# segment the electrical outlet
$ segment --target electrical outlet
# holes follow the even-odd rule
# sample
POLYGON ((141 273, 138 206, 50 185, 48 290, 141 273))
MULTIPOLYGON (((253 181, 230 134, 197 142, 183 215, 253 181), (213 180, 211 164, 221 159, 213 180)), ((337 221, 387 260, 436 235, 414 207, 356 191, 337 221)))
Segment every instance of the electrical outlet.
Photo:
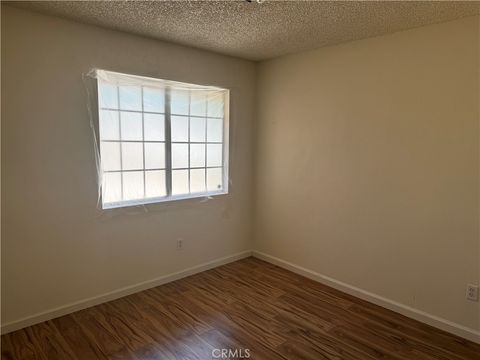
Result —
POLYGON ((468 284, 467 287, 466 296, 468 300, 474 301, 478 301, 479 299, 479 289, 478 285, 468 284))
POLYGON ((177 250, 182 250, 183 248, 183 238, 178 238, 177 241, 177 250))

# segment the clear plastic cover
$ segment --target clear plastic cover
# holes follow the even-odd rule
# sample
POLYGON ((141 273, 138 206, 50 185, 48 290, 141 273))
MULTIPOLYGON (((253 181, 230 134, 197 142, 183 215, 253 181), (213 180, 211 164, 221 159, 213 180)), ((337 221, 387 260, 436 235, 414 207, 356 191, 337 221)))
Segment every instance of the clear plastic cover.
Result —
POLYGON ((226 194, 229 190, 228 168, 229 152, 229 90, 211 86, 203 86, 94 69, 85 78, 89 99, 90 124, 94 134, 98 181, 98 208, 104 209, 140 206, 146 211, 145 204, 191 198, 197 198, 203 201, 210 199, 215 195, 226 194))

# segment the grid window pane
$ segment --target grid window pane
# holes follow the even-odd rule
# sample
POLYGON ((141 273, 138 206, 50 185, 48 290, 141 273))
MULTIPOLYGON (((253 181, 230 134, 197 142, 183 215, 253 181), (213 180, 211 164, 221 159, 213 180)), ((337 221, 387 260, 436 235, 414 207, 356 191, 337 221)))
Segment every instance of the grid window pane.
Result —
POLYGON ((146 187, 145 186, 146 191, 145 198, 155 197, 161 197, 166 196, 166 185, 165 170, 160 170, 158 171, 146 171, 145 175, 146 187))
POLYGON ((119 90, 120 108, 122 110, 128 110, 141 111, 142 109, 141 86, 119 86, 119 90))
POLYGON ((143 169, 143 144, 139 142, 139 143, 122 142, 122 170, 138 170, 143 169))
POLYGON ((190 166, 191 168, 200 167, 205 167, 205 152, 206 148, 205 144, 190 144, 190 166))
POLYGON ((122 200, 122 196, 121 173, 117 172, 113 173, 103 173, 102 192, 102 200, 106 203, 117 202, 122 200))
POLYGON ((149 112, 155 112, 164 113, 165 109, 165 93, 164 89, 157 89, 145 87, 143 89, 143 105, 144 111, 149 112))
POLYGON ((171 148, 172 150, 171 155, 172 153, 172 168, 188 168, 188 144, 172 144, 171 148))
POLYGON ((144 182, 143 171, 137 171, 133 172, 122 172, 123 180, 123 200, 134 200, 144 198, 144 182))
POLYGON ((223 183, 222 168, 210 168, 212 169, 207 169, 207 191, 218 191, 223 189, 223 183))
POLYGON ((188 117, 184 116, 172 116, 171 119, 171 139, 174 143, 175 141, 182 142, 187 142, 188 140, 188 117))
POLYGON ((118 111, 101 110, 99 114, 99 118, 100 138, 102 140, 120 140, 120 136, 119 115, 118 111))
POLYGON ((222 144, 208 144, 207 147, 207 166, 209 167, 213 167, 222 166, 222 144))
POLYGON ((121 169, 121 162, 120 143, 116 142, 101 142, 100 148, 101 156, 101 165, 103 171, 113 171, 121 169))
POLYGON ((165 143, 144 143, 145 155, 145 169, 160 169, 165 168, 165 143))
POLYGON ((101 82, 98 85, 98 100, 100 108, 118 109, 118 99, 117 86, 101 82))
POLYGON ((210 142, 222 142, 223 140, 223 119, 211 118, 210 118, 206 121, 208 121, 207 128, 207 141, 210 142))
POLYGON ((228 147, 228 135, 224 117, 226 90, 152 79, 146 80, 144 78, 98 70, 98 102, 100 151, 102 172, 102 200, 105 208, 130 205, 173 199, 178 196, 192 197, 210 193, 217 193, 228 190, 228 183, 224 183, 228 164, 224 162, 224 152, 228 147))
POLYGON ((165 141, 165 116, 157 114, 152 114, 144 113, 144 137, 145 141, 165 141))
POLYGON ((172 90, 171 93, 171 114, 178 115, 188 115, 189 113, 189 92, 184 90, 172 90))
POLYGON ((207 104, 207 98, 203 91, 197 91, 193 90, 191 93, 190 104, 190 115, 195 116, 206 116, 207 104))
POLYGON ((193 193, 202 193, 206 191, 206 179, 205 174, 206 170, 204 169, 194 169, 190 170, 190 192, 193 193))
POLYGON ((172 193, 173 195, 177 195, 188 194, 189 192, 189 170, 172 170, 172 193))
POLYGON ((193 142, 205 142, 206 138, 206 120, 205 118, 201 118, 191 117, 190 120, 190 141, 193 142))
POLYGON ((142 113, 124 112, 120 112, 121 134, 122 140, 132 140, 141 141, 143 136, 142 123, 142 113))
POLYGON ((224 115, 224 97, 223 92, 218 91, 216 92, 212 92, 208 95, 208 99, 207 108, 208 109, 207 114, 208 117, 223 117, 224 115))

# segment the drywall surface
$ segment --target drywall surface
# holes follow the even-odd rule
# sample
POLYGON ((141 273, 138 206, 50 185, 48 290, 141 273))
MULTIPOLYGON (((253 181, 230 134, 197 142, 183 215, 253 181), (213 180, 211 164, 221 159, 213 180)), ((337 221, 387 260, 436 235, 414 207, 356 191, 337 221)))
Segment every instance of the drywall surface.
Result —
POLYGON ((251 249, 252 167, 252 146, 256 69, 254 63, 63 20, 5 6, 2 10, 2 276, 2 325, 68 304, 147 281, 216 259, 251 249), (87 109, 87 96, 81 76, 94 67, 115 71, 200 84, 215 85, 231 89, 230 147, 230 194, 205 202, 190 200, 148 206, 148 213, 141 210, 97 210, 97 185, 94 146, 87 109), (184 250, 176 250, 176 239, 183 238, 184 250))
POLYGON ((463 19, 284 57, 261 63, 258 70, 258 119, 256 162, 256 230, 255 249, 345 283, 472 329, 480 329, 479 303, 466 301, 466 283, 479 283, 479 17, 463 19))

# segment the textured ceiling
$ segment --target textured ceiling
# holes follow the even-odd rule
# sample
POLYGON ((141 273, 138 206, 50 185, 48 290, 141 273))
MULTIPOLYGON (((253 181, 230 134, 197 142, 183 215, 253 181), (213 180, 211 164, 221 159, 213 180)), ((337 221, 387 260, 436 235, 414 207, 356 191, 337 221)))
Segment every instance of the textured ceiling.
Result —
POLYGON ((479 13, 480 2, 445 2, 387 1, 383 2, 303 1, 264 1, 263 3, 229 0, 225 1, 82 1, 9 2, 10 5, 59 16, 83 22, 186 45, 253 60, 262 60, 285 54, 363 38, 371 37, 438 22, 446 21, 479 13))

